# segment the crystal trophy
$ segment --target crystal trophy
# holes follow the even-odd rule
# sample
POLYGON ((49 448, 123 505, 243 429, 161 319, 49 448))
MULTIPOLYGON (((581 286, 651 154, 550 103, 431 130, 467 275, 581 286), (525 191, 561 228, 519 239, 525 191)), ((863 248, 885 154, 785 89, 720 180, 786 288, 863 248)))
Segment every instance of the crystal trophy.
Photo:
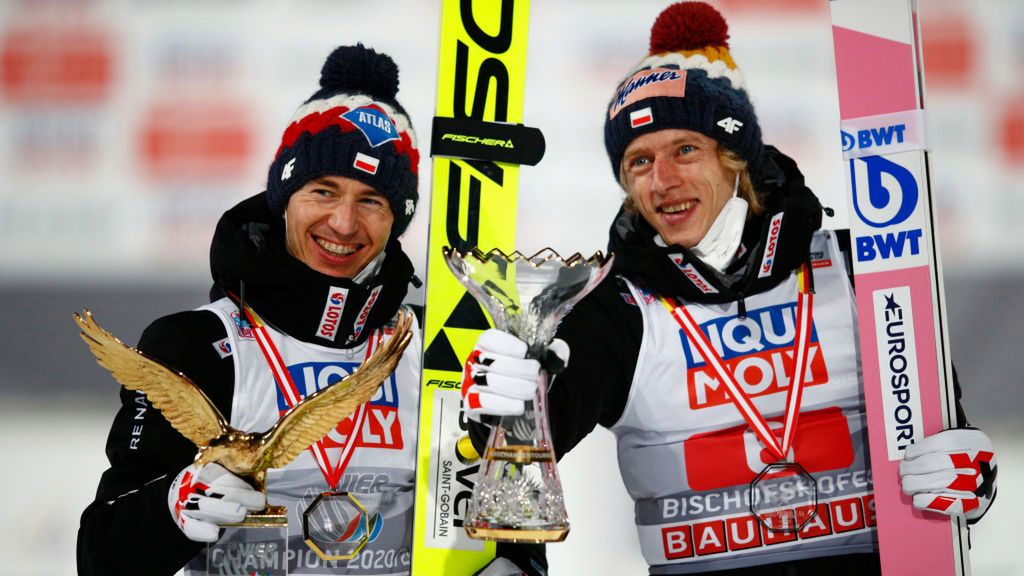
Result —
MULTIPOLYGON (((549 375, 543 368, 538 377, 538 393, 532 401, 527 401, 524 415, 503 417, 492 427, 482 464, 463 523, 471 538, 508 542, 559 542, 567 536, 569 527, 551 439, 546 404, 549 375)), ((507 255, 499 250, 484 253, 475 248, 467 252, 444 248, 443 252, 448 265, 459 280, 487 311, 497 328, 515 335, 528 345, 527 357, 541 359, 554 336, 558 324, 572 306, 599 283, 610 269, 612 258, 598 253, 586 259, 577 253, 565 260, 549 248, 528 257, 518 252, 507 255)))

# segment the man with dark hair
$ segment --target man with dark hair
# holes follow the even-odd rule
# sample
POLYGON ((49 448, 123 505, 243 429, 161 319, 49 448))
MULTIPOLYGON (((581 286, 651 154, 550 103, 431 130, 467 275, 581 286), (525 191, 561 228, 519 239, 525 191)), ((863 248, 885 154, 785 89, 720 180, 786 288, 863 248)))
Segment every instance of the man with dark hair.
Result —
MULTIPOLYGON (((297 110, 269 169, 267 189, 225 212, 218 225, 211 245, 212 303, 158 319, 145 330, 137 347, 145 354, 185 374, 204 391, 234 428, 264 432, 291 406, 356 369, 386 338, 413 279, 413 267, 398 241, 414 214, 417 200, 419 154, 409 117, 397 101, 398 69, 389 57, 357 44, 336 49, 323 66, 319 90, 297 110)), ((419 328, 413 325, 413 338, 394 373, 383 382, 375 397, 288 466, 268 471, 266 497, 218 464, 193 465, 197 447, 175 431, 143 395, 121 390, 122 406, 113 423, 106 450, 111 466, 102 476, 95 501, 83 512, 78 542, 79 574, 173 574, 187 564, 186 573, 207 573, 194 557, 223 534, 221 525, 242 520, 248 511, 261 510, 266 503, 287 506, 289 513, 289 553, 276 560, 292 574, 408 574, 411 564, 414 476, 421 347, 419 328), (327 562, 315 557, 302 541, 302 513, 317 494, 334 489, 355 493, 368 509, 371 539, 361 554, 376 562, 327 562)))

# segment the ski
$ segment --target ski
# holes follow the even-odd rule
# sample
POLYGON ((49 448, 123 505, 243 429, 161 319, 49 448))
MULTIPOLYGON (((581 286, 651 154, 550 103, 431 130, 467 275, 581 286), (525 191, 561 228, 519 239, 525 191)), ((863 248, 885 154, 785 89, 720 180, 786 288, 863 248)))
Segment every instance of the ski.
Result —
POLYGON ((446 246, 466 250, 474 247, 514 249, 517 206, 518 165, 504 162, 517 160, 504 156, 525 138, 536 137, 530 130, 502 130, 492 123, 515 125, 522 122, 529 9, 529 0, 442 0, 435 130, 446 129, 454 135, 448 139, 436 136, 428 242, 423 369, 420 406, 412 574, 470 575, 494 558, 495 543, 469 539, 462 525, 479 465, 458 454, 455 443, 466 435, 467 425, 460 412, 462 368, 480 332, 491 325, 482 308, 450 272, 440 250, 446 246), (460 147, 441 146, 456 143, 460 147))
POLYGON ((841 131, 852 244, 854 278, 877 529, 883 574, 892 575, 960 576, 970 574, 966 521, 914 510, 910 498, 901 493, 898 468, 906 446, 956 424, 954 391, 947 333, 944 292, 936 227, 935 205, 930 190, 920 29, 916 0, 830 0, 840 108, 841 131))

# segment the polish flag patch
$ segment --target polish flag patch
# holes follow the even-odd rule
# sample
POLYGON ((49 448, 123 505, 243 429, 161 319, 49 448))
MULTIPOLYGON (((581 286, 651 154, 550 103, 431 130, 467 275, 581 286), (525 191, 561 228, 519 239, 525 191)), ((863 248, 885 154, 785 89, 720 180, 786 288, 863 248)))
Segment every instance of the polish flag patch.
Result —
POLYGON ((630 122, 633 129, 653 123, 653 115, 650 107, 647 107, 630 113, 630 122))
POLYGON ((375 175, 377 171, 379 163, 379 159, 377 159, 362 153, 357 153, 353 165, 357 169, 373 175, 375 175))

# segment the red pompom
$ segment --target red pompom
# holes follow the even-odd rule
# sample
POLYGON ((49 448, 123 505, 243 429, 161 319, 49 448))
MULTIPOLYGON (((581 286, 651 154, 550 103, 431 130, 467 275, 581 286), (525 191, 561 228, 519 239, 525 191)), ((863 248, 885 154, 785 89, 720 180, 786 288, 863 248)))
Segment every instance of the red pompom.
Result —
POLYGON ((713 7, 703 2, 678 2, 665 9, 657 18, 651 29, 650 46, 650 54, 688 50, 696 50, 709 46, 728 46, 728 26, 721 14, 713 7))

